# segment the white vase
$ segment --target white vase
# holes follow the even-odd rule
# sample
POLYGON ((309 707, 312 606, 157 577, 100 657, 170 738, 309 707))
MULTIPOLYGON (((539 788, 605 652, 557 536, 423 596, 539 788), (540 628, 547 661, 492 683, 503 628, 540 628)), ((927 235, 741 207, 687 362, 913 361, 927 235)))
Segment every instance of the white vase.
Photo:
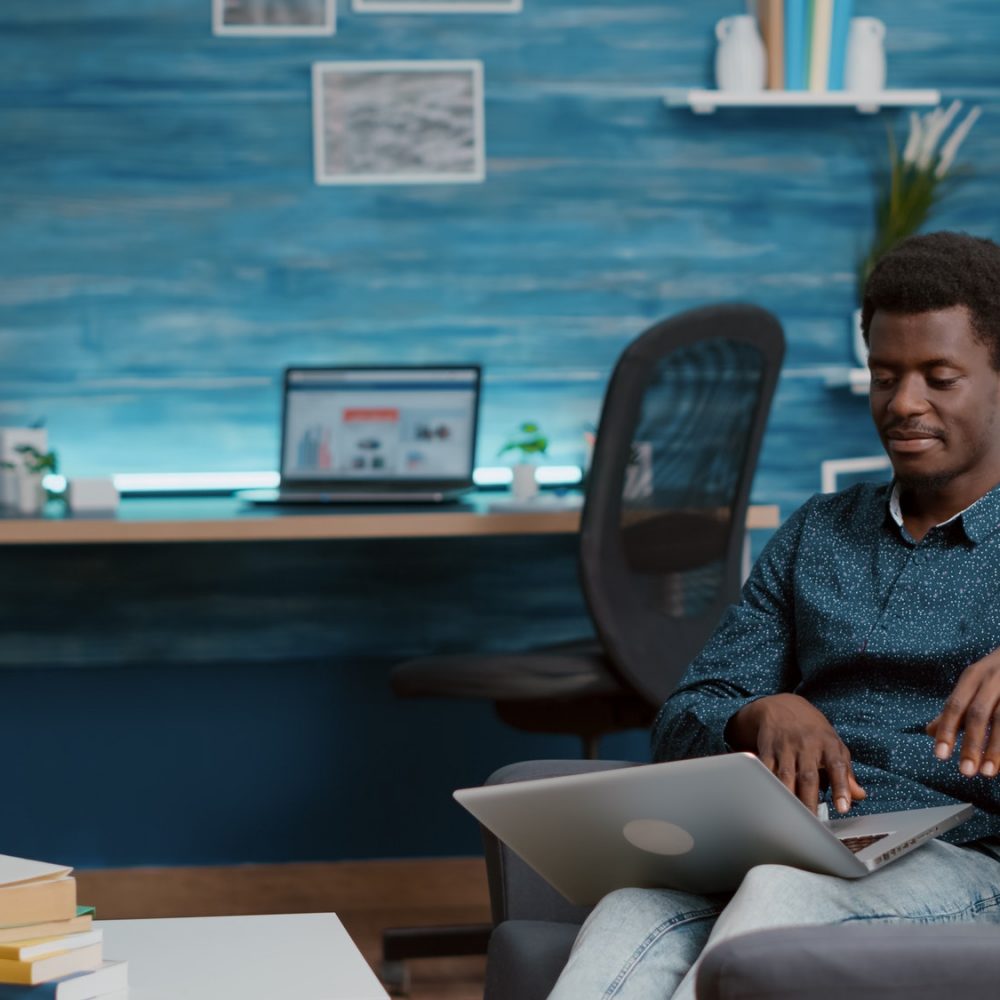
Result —
POLYGON ((536 476, 536 466, 529 463, 518 463, 512 466, 512 484, 511 489, 513 499, 517 501, 525 501, 533 499, 538 493, 538 486, 536 476))
POLYGON ((756 92, 764 89, 766 81, 766 51, 755 18, 750 15, 737 15, 724 18, 717 22, 715 29, 717 44, 715 59, 716 84, 719 90, 734 92, 756 92))
POLYGON ((867 368, 868 362, 868 346, 865 342, 862 327, 862 309, 855 309, 852 314, 852 349, 854 358, 858 367, 867 368))
POLYGON ((41 512, 46 500, 46 493, 42 483, 42 473, 30 473, 20 470, 0 470, 0 507, 8 511, 24 515, 36 515, 41 512))
POLYGON ((844 85, 847 91, 865 94, 874 94, 882 91, 885 87, 887 71, 884 43, 886 28, 882 21, 873 17, 855 17, 850 19, 845 60, 844 85))

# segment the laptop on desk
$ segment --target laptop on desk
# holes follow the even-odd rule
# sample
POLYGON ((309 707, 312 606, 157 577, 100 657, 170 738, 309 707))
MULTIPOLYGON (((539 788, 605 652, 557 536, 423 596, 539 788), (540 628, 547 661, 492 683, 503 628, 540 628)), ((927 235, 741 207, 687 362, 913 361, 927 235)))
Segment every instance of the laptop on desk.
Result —
POLYGON ((861 878, 971 817, 975 808, 963 803, 823 821, 811 812, 751 753, 731 754, 456 790, 454 798, 572 903, 592 904, 614 889, 626 887, 663 887, 702 893, 733 891, 750 868, 763 864, 782 864, 845 878, 861 878))
POLYGON ((433 503, 456 499, 472 488, 481 376, 479 366, 290 367, 284 372, 279 490, 249 491, 241 496, 254 503, 287 504, 364 503, 433 503))

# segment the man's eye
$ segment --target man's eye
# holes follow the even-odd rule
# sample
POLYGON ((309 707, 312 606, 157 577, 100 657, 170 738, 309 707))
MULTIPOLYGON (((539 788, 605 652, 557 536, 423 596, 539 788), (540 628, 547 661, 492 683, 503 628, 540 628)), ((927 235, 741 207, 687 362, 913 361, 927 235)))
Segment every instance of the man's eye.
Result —
POLYGON ((928 380, 929 385, 933 388, 938 389, 945 389, 950 388, 957 384, 959 378, 955 377, 950 378, 933 378, 928 380))
POLYGON ((881 376, 873 373, 871 376, 871 386, 874 388, 885 388, 892 384, 892 376, 881 376))

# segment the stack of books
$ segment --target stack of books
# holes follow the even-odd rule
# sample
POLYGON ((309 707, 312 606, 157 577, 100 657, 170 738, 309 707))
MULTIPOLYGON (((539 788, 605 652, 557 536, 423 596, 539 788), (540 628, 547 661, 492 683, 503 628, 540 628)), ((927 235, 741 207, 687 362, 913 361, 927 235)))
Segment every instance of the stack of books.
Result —
POLYGON ((754 0, 760 29, 767 53, 767 89, 821 92, 844 89, 844 74, 849 24, 853 13, 853 0, 754 0))
POLYGON ((42 1000, 47 997, 62 1000, 92 1000, 99 997, 108 999, 126 996, 127 971, 125 962, 105 961, 102 952, 102 931, 92 927, 93 908, 77 906, 76 882, 67 867, 0 854, 0 1000, 42 1000))

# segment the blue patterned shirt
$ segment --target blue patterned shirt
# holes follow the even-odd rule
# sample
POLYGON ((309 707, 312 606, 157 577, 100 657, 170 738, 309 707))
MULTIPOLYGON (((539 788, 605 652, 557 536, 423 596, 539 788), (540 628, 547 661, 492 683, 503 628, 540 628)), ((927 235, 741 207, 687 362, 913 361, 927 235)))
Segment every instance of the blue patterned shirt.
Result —
POLYGON ((939 761, 924 726, 939 713, 964 668, 1000 646, 1000 486, 916 543, 890 507, 890 485, 861 484, 838 494, 814 496, 779 529, 765 548, 745 586, 740 603, 729 608, 717 630, 661 710, 653 730, 653 756, 658 761, 726 753, 724 730, 729 719, 752 699, 791 691, 807 699, 825 715, 851 752, 855 774, 869 797, 855 805, 852 815, 958 802, 972 802, 981 811, 946 838, 959 842, 1000 834, 1000 778, 964 777, 958 772, 958 752, 951 761, 939 761))

